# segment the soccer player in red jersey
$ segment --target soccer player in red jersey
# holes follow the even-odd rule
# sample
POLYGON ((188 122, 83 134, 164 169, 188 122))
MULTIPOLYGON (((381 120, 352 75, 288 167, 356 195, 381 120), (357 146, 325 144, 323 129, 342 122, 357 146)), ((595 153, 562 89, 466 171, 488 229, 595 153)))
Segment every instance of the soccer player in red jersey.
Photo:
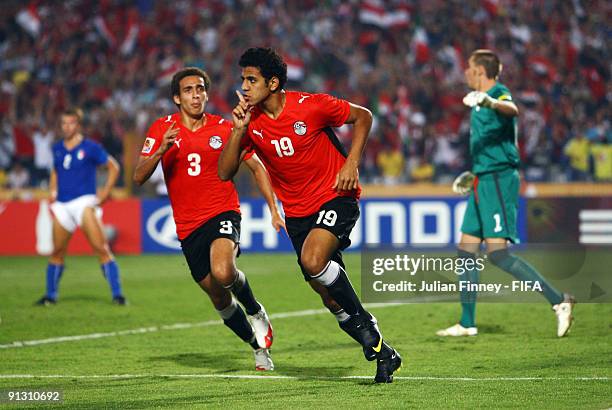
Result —
POLYGON ((238 92, 239 102, 232 113, 234 124, 232 134, 221 155, 219 163, 219 176, 224 180, 229 180, 237 170, 242 156, 254 151, 265 165, 276 193, 283 205, 286 218, 286 228, 294 246, 303 275, 337 319, 341 328, 363 346, 364 354, 368 360, 377 360, 376 382, 391 382, 395 371, 402 365, 400 355, 383 340, 374 317, 364 309, 346 274, 341 252, 350 245, 349 235, 359 216, 358 200, 360 193, 358 178, 358 167, 372 122, 371 112, 365 108, 325 94, 285 91, 283 88, 287 78, 287 65, 274 50, 267 48, 250 48, 241 56, 239 64, 242 68, 242 94, 238 92), (343 124, 353 124, 354 134, 351 148, 348 155, 331 129, 343 124))
MULTIPOLYGON (((269 350, 273 340, 272 328, 264 307, 255 299, 246 277, 243 272, 236 268, 235 257, 239 254, 240 216, 238 195, 233 182, 220 180, 217 174, 218 158, 231 133, 233 124, 216 115, 205 113, 210 80, 207 74, 201 69, 190 67, 178 71, 173 77, 171 88, 173 101, 179 109, 178 113, 161 118, 154 122, 148 131, 134 175, 134 181, 142 185, 151 175, 161 160, 179 240, 193 278, 208 295, 226 325, 237 335, 254 349, 257 370, 274 370, 269 350), (232 295, 237 298, 244 308, 237 304, 232 295)), ((253 174, 271 212, 273 225, 278 230, 285 225, 278 211, 270 183, 265 169, 255 155, 240 156, 253 174)))

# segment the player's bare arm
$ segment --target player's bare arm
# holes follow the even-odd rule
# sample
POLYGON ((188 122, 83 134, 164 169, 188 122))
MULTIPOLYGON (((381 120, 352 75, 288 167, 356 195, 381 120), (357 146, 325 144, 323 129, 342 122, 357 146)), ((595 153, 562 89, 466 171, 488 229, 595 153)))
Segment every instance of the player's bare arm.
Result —
POLYGON ((232 112, 233 128, 228 142, 224 148, 219 158, 218 173, 219 178, 224 181, 230 180, 237 173, 240 163, 240 161, 244 154, 240 146, 242 139, 246 133, 247 128, 251 118, 251 109, 240 92, 236 91, 239 99, 238 103, 232 112))
POLYGON ((345 163, 338 173, 333 189, 340 191, 344 191, 357 189, 359 180, 358 168, 362 157, 363 152, 372 123, 372 114, 367 108, 351 103, 350 104, 350 113, 345 123, 349 124, 353 124, 353 135, 351 147, 345 163))
POLYGON ((50 173, 49 186, 49 201, 52 202, 56 200, 57 196, 57 175, 54 169, 51 169, 50 173))
POLYGON ((167 152, 174 143, 180 128, 176 127, 175 128, 176 122, 173 122, 163 135, 161 144, 158 150, 152 156, 140 156, 134 172, 133 181, 139 185, 144 184, 151 176, 165 152, 167 152))
POLYGON ((272 189, 267 171, 257 156, 254 155, 245 162, 252 173, 256 181, 258 188, 264 197, 269 208, 270 209, 272 221, 271 222, 276 231, 279 232, 281 228, 286 229, 284 220, 280 214, 277 204, 275 196, 272 189))
POLYGON ((97 195, 99 205, 103 204, 109 197, 112 189, 116 183, 119 175, 120 167, 117 161, 113 157, 109 155, 106 165, 108 172, 106 183, 104 185, 100 190, 97 195))

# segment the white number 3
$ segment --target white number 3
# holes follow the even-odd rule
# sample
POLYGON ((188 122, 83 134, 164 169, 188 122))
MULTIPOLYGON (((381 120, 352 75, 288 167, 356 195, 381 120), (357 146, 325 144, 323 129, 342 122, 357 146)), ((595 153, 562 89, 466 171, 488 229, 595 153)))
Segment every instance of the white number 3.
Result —
POLYGON ((233 229, 232 222, 229 220, 225 220, 227 221, 221 221, 220 223, 221 227, 219 231, 220 233, 227 234, 231 234, 232 232, 232 227, 233 229))
POLYGON ((192 176, 196 176, 200 174, 201 170, 200 161, 201 163, 201 158, 199 154, 195 153, 192 153, 188 154, 187 159, 189 162, 188 175, 192 176))

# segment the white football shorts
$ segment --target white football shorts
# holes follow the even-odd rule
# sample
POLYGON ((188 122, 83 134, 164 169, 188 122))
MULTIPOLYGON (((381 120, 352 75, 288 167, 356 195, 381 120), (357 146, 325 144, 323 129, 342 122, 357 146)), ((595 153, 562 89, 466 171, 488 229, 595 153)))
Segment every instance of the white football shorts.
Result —
POLYGON ((82 225, 83 214, 86 208, 94 208, 95 214, 99 220, 102 216, 102 210, 98 205, 98 199, 96 195, 91 194, 81 196, 67 202, 62 202, 56 201, 50 204, 51 211, 63 228, 72 233, 79 227, 82 225))

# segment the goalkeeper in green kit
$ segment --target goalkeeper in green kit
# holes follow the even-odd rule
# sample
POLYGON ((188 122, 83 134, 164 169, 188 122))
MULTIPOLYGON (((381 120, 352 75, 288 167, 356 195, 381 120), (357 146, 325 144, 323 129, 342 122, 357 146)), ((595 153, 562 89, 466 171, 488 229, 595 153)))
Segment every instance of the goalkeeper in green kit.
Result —
MULTIPOLYGON (((472 172, 464 172, 453 182, 453 191, 463 194, 470 194, 461 230, 462 234, 458 251, 458 258, 475 259, 483 239, 486 244, 489 261, 521 281, 537 281, 542 289, 542 294, 552 306, 557 318, 557 336, 562 337, 567 334, 572 323, 573 297, 561 293, 550 285, 539 272, 527 262, 509 252, 507 241, 518 242, 516 224, 520 185, 518 169, 519 157, 517 146, 517 117, 519 112, 507 87, 497 81, 501 70, 499 58, 491 50, 476 50, 469 58, 465 76, 467 84, 473 90, 463 100, 464 104, 471 108, 470 127, 470 152, 473 164, 472 172)), ((476 292, 463 290, 460 293, 462 312, 459 323, 437 332, 437 336, 475 336, 478 332, 475 321, 476 292)), ((473 270, 465 273, 459 280, 479 283, 479 271, 473 270)))

